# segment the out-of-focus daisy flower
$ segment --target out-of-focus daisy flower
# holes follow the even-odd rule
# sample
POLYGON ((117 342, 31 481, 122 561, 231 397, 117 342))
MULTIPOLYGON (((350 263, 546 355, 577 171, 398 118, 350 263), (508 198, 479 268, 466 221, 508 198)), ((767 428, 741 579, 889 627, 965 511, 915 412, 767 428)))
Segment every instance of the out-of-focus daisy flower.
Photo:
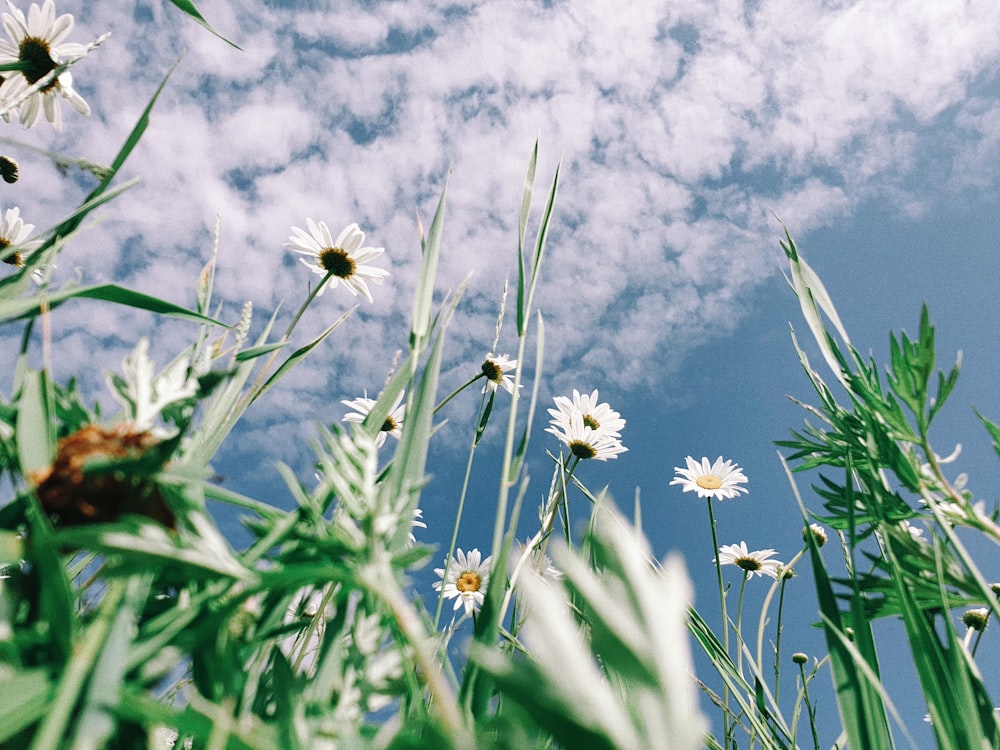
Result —
POLYGON ((595 459, 603 461, 613 458, 628 450, 617 437, 611 436, 590 427, 585 424, 583 415, 578 412, 573 414, 567 419, 560 417, 551 420, 551 426, 545 429, 554 435, 567 446, 570 452, 579 459, 595 459))
MULTIPOLYGON (((387 417, 375 439, 375 447, 380 447, 384 444, 387 434, 400 439, 405 412, 405 404, 402 403, 405 392, 401 392, 394 402, 387 417)), ((366 396, 352 400, 343 400, 341 403, 354 410, 343 417, 343 421, 351 423, 362 424, 376 403, 376 401, 366 396)))
POLYGON ((411 530, 409 534, 409 540, 410 544, 415 544, 416 538, 412 530, 412 529, 420 527, 419 528, 427 529, 427 525, 423 520, 423 514, 422 509, 416 508, 413 513, 413 517, 411 523, 411 530))
MULTIPOLYGON (((62 63, 78 59, 88 54, 88 48, 82 44, 62 42, 74 26, 73 15, 65 14, 56 17, 53 0, 46 0, 41 7, 34 3, 30 6, 27 17, 8 0, 9 12, 3 14, 4 27, 11 41, 0 40, 0 63, 20 62, 25 65, 24 69, 10 74, 0 86, 0 101, 13 103, 22 97, 27 89, 53 71, 62 63)), ((58 132, 62 127, 59 97, 65 99, 79 114, 90 115, 89 104, 74 90, 71 72, 65 71, 53 80, 27 96, 17 105, 20 121, 25 128, 30 128, 38 122, 39 113, 43 110, 46 118, 58 132)))
POLYGON ((495 392, 499 386, 512 395, 514 391, 514 382, 508 373, 514 370, 518 364, 518 360, 511 360, 508 355, 496 355, 488 353, 482 365, 481 370, 487 381, 483 389, 484 394, 487 389, 495 392))
MULTIPOLYGON (((0 255, 4 262, 20 269, 32 254, 36 250, 43 244, 41 240, 28 240, 29 236, 34 229, 34 225, 25 223, 20 216, 18 206, 6 210, 0 223, 0 255)), ((34 269, 33 276, 36 281, 41 281, 42 273, 41 269, 34 269)))
POLYGON ((719 456, 711 466, 706 456, 699 463, 689 456, 686 459, 687 469, 675 467, 676 476, 669 485, 680 484, 684 492, 693 491, 700 497, 732 498, 749 491, 740 485, 749 481, 737 464, 719 456))
POLYGON ((600 434, 615 438, 620 438, 626 421, 606 403, 598 403, 598 393, 596 389, 589 395, 581 394, 574 388, 572 399, 564 396, 558 396, 553 399, 557 408, 547 410, 553 418, 552 423, 568 424, 573 414, 579 413, 582 417, 584 424, 600 434))
POLYGON ((537 547, 528 550, 524 544, 518 541, 516 542, 514 558, 518 560, 525 558, 525 562, 528 567, 533 570, 544 580, 559 580, 563 578, 563 573, 554 564, 550 557, 537 547))
POLYGON ((741 541, 738 545, 724 545, 719 548, 718 560, 720 565, 734 565, 740 568, 751 578, 755 575, 761 576, 766 575, 776 579, 783 565, 780 561, 768 559, 778 553, 773 549, 757 550, 752 552, 748 550, 746 543, 741 541))
POLYGON ((467 616, 472 616, 483 604, 490 574, 491 556, 482 561, 479 549, 472 549, 466 554, 459 547, 454 557, 448 564, 447 571, 443 568, 435 569, 435 573, 443 579, 433 584, 435 591, 442 591, 445 598, 455 598, 454 610, 458 610, 463 605, 467 616))
MULTIPOLYGON (((299 259, 302 263, 324 279, 329 278, 329 285, 335 287, 339 281, 352 293, 373 301, 367 282, 381 284, 384 278, 389 275, 386 270, 363 264, 384 253, 384 248, 363 247, 365 235, 356 224, 351 224, 342 230, 335 240, 326 224, 307 218, 308 233, 298 227, 292 227, 292 234, 285 246, 295 252, 309 257, 299 259)), ((317 296, 324 292, 322 287, 317 296)))

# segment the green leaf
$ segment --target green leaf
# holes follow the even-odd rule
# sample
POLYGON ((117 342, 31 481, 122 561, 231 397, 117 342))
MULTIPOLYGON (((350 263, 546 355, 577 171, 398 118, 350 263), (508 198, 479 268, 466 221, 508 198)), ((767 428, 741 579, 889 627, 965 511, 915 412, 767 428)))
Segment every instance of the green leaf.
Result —
POLYGON ((0 745, 4 746, 9 739, 37 721, 43 716, 50 704, 54 689, 47 667, 21 669, 5 676, 5 698, 0 704, 0 745))
POLYGON ((283 362, 254 395, 251 403, 259 398, 278 382, 288 372, 292 369, 318 345, 344 322, 353 313, 356 307, 346 312, 336 321, 320 334, 317 338, 296 350, 283 362))
MULTIPOLYGON (((806 534, 822 623, 831 662, 838 704, 849 747, 870 750, 890 750, 893 746, 881 693, 855 661, 856 649, 851 647, 836 598, 822 557, 813 534, 806 534)), ((852 623, 856 639, 867 632, 867 644, 871 644, 870 630, 865 624, 859 595, 854 591, 852 598, 852 610, 855 614, 852 623)), ((791 473, 782 459, 792 490, 801 510, 804 526, 808 525, 808 516, 791 473)), ((857 659, 867 666, 872 655, 857 659)))
POLYGON ((242 362, 252 360, 271 352, 283 348, 287 342, 274 342, 272 343, 251 347, 240 352, 235 356, 235 361, 242 362))
POLYGON ((0 301, 0 319, 12 320, 37 317, 41 312, 44 304, 50 309, 54 309, 71 299, 92 299, 114 303, 148 311, 160 315, 165 315, 195 322, 223 327, 228 327, 222 323, 199 313, 155 297, 113 284, 104 284, 95 286, 63 288, 56 292, 25 299, 7 300, 0 301))
POLYGON ((19 399, 16 424, 16 441, 19 464, 22 476, 29 477, 32 473, 41 471, 51 466, 56 454, 56 435, 52 415, 54 407, 52 389, 46 374, 41 371, 29 370, 25 374, 19 399))
POLYGON ((195 21, 220 39, 233 47, 242 51, 240 47, 222 35, 212 27, 197 9, 191 0, 171 0, 172 3, 182 11, 188 15, 195 21))
POLYGON ((432 223, 426 238, 421 236, 422 263, 414 295, 414 308, 411 326, 410 343, 411 350, 423 350, 423 343, 429 334, 434 291, 439 260, 448 183, 446 179, 432 223))
POLYGON ((532 200, 539 145, 536 139, 529 162, 527 173, 525 178, 519 215, 518 252, 517 323, 517 329, 520 333, 525 330, 527 313, 526 302, 527 282, 524 259, 524 246, 528 219, 532 200))

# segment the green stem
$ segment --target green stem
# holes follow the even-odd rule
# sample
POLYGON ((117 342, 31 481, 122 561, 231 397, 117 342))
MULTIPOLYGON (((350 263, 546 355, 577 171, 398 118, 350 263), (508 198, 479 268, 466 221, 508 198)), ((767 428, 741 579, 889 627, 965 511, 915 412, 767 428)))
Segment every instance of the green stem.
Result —
MULTIPOLYGON (((457 388, 436 406, 434 410, 435 415, 439 411, 457 395, 481 378, 485 377, 485 373, 480 373, 469 380, 457 388)), ((485 391, 484 396, 483 403, 485 403, 485 391)), ((480 412, 480 418, 482 415, 482 409, 480 412)))
POLYGON ((742 634, 742 607, 745 588, 748 577, 748 571, 744 570, 738 597, 737 608, 736 624, 735 628, 740 642, 737 646, 737 670, 741 677, 743 676, 742 666, 743 654, 742 642, 744 641, 742 634))
MULTIPOLYGON (((298 674, 307 653, 307 648, 313 636, 318 633, 320 625, 325 623, 325 613, 336 592, 336 584, 328 583, 324 588, 318 610, 312 617, 306 629, 301 632, 293 647, 298 646, 298 651, 293 666, 293 671, 298 674)), ((303 604, 308 607, 309 597, 305 597, 303 604)))
MULTIPOLYGON (((444 564, 445 578, 455 550, 471 475, 471 471, 478 442, 478 433, 474 436, 469 452, 461 490, 452 534, 444 564)), ((434 631, 438 631, 444 598, 444 592, 443 577, 441 590, 438 599, 434 619, 434 631)), ((486 403, 486 392, 482 398, 478 416, 476 421, 477 429, 481 422, 486 403)), ((461 390, 477 379, 473 378, 447 398, 437 407, 436 411, 461 390)))
POLYGON ((815 709, 811 703, 808 690, 808 685, 811 677, 807 679, 804 672, 803 665, 799 665, 800 672, 803 682, 803 697, 808 717, 814 745, 814 750, 820 750, 820 746, 818 736, 815 719, 815 709))
MULTIPOLYGON (((282 344, 287 342, 299 322, 305 311, 334 274, 329 271, 311 291, 295 315, 279 341, 282 344)), ((243 398, 250 402, 254 401, 267 373, 280 352, 280 348, 272 352, 251 388, 243 398)))
MULTIPOLYGON (((803 548, 789 563, 782 566, 780 577, 775 580, 765 597, 758 623, 756 651, 756 659, 759 668, 762 664, 762 657, 763 637, 766 621, 766 615, 776 590, 781 586, 781 598, 783 599, 783 588, 785 580, 784 573, 793 569, 797 562, 801 559, 807 548, 803 548)), ((779 602, 779 627, 778 642, 780 645, 780 628, 781 606, 779 602)), ((775 674, 780 670, 776 660, 775 665, 775 674)), ((775 696, 777 702, 777 690, 775 696)))
MULTIPOLYGON (((726 607, 726 598, 722 575, 716 526, 712 504, 712 498, 708 497, 707 503, 711 529, 715 562, 723 628, 723 643, 726 654, 730 655, 729 642, 729 622, 726 607)), ((730 729, 729 692, 728 684, 724 683, 723 688, 723 703, 724 737, 728 743, 730 729)))
POLYGON ((783 576, 784 568, 781 575, 781 580, 776 627, 774 670, 775 679, 774 698, 775 705, 780 705, 779 699, 780 693, 780 663, 783 609, 784 596, 785 586, 788 579, 783 576))
POLYGON ((563 468, 563 475, 559 487, 559 497, 557 501, 559 504, 559 508, 564 529, 564 538, 567 546, 572 546, 570 521, 570 517, 568 507, 568 497, 567 488, 581 459, 573 453, 571 463, 567 469, 565 464, 560 458, 560 463, 563 468))

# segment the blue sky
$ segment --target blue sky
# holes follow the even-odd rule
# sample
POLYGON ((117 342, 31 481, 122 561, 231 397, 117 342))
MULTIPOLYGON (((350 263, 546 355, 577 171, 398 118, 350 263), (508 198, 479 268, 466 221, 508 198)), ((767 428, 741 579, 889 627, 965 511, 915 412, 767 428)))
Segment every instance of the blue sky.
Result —
MULTIPOLYGON (((857 347, 885 358, 889 329, 915 331, 922 300, 929 303, 944 364, 963 349, 964 376, 940 427, 939 451, 966 446, 955 471, 969 471, 978 494, 992 504, 997 463, 968 404, 998 419, 997 155, 1000 150, 1000 7, 994 1, 869 3, 784 0, 643 2, 621 9, 601 0, 456 4, 403 0, 381 3, 198 2, 209 22, 244 49, 231 49, 161 1, 137 3, 131 16, 109 3, 59 3, 78 18, 72 42, 113 35, 74 71, 75 86, 95 111, 88 120, 64 108, 64 133, 7 126, 5 137, 107 163, 173 62, 184 55, 157 106, 148 133, 123 172, 142 181, 89 225, 60 258, 59 276, 114 281, 192 305, 194 280, 211 249, 216 214, 222 220, 218 284, 229 320, 249 298, 257 311, 255 333, 280 302, 286 321, 313 279, 282 247, 291 227, 311 217, 337 227, 358 221, 393 275, 346 325, 260 405, 216 467, 237 490, 284 498, 269 461, 285 460, 307 477, 312 419, 340 420, 340 400, 378 391, 404 338, 419 256, 415 215, 429 219, 450 168, 441 287, 449 290, 473 275, 453 330, 443 391, 467 379, 491 344, 500 288, 514 273, 517 205, 531 146, 540 139, 539 193, 562 159, 562 179, 539 300, 548 332, 543 397, 596 388, 629 421, 622 437, 630 452, 612 463, 584 466, 583 478, 594 488, 607 484, 625 507, 640 487, 646 528, 657 554, 684 553, 706 611, 712 613, 714 576, 704 505, 665 485, 685 455, 734 458, 747 470, 751 494, 719 507, 720 541, 796 552, 800 522, 772 444, 803 420, 785 394, 810 398, 787 334, 789 321, 802 331, 796 302, 781 277, 778 215, 827 284, 857 347), (236 456, 259 453, 266 461, 240 466, 236 456)), ((165 363, 188 342, 191 329, 122 310, 80 306, 81 314, 52 317, 63 377, 85 365, 84 384, 103 399, 102 370, 117 367, 139 332, 154 336, 153 353, 165 363)), ((42 157, 11 147, 24 177, 3 199, 41 229, 53 224, 87 192, 86 180, 61 177, 42 157)), ((450 409, 425 503, 431 542, 450 532, 451 462, 461 459, 474 407, 471 399, 450 409)), ((326 294, 299 332, 305 342, 357 301, 339 289, 326 294)), ((539 419, 533 487, 541 494, 549 481, 542 453, 552 446, 539 419)), ((487 450, 481 460, 483 503, 492 503, 496 473, 487 450)), ((489 531, 470 522, 459 544, 486 547, 489 531)), ((908 720, 919 723, 923 708, 909 706, 908 720)), ((16 334, 6 330, 1 343, 10 352, 16 334)))

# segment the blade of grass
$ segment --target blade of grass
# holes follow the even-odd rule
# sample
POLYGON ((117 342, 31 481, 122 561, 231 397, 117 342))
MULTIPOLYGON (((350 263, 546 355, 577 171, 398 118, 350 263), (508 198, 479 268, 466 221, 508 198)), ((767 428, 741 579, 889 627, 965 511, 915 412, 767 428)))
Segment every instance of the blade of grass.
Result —
MULTIPOLYGON (((893 745, 883 702, 880 694, 870 679, 863 679, 854 656, 857 650, 846 638, 840 610, 823 560, 813 534, 807 534, 806 539, 810 552, 815 585, 825 638, 829 652, 837 700, 849 747, 876 750, 889 750, 893 745)), ((779 457, 801 512, 804 526, 808 526, 808 515, 790 469, 779 452, 779 457)), ((858 594, 855 589, 852 593, 852 607, 859 607, 858 594)), ((862 662, 868 667, 868 662, 862 657, 862 662)))
POLYGON ((447 177, 426 239, 421 235, 422 264, 414 295, 414 304, 410 338, 410 351, 421 351, 424 347, 424 343, 429 334, 434 291, 439 260, 448 183, 447 177))
POLYGON ((197 23, 226 43, 238 50, 242 50, 240 47, 230 40, 223 36, 210 25, 191 0, 170 0, 174 5, 193 19, 197 23))

